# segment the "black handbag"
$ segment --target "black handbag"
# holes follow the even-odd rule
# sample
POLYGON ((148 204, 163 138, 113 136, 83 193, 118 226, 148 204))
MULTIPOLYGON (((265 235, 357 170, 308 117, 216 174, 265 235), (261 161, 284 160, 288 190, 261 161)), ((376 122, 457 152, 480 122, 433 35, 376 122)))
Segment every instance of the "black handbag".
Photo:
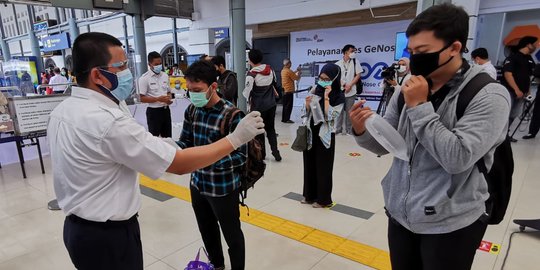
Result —
MULTIPOLYGON (((361 77, 360 78, 357 82, 356 85, 357 95, 359 95, 363 93, 363 85, 361 77)), ((357 59, 353 59, 354 70, 354 74, 356 77, 356 62, 355 60, 357 59)))
POLYGON ((296 137, 291 147, 294 151, 302 152, 308 150, 308 134, 309 130, 307 126, 306 125, 302 125, 298 127, 296 137))

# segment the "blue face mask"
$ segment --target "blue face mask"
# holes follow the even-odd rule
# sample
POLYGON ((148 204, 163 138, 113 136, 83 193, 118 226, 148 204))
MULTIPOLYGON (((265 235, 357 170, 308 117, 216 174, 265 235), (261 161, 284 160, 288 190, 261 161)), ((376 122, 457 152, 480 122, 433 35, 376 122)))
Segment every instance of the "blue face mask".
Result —
POLYGON ((206 96, 210 88, 210 86, 206 92, 189 92, 190 100, 196 108, 197 107, 203 107, 207 105, 213 94, 208 98, 206 98, 206 96))
POLYGON ((131 72, 130 69, 126 69, 122 71, 117 73, 116 74, 116 75, 118 79, 118 87, 111 92, 113 96, 115 96, 119 101, 125 100, 130 97, 133 91, 133 77, 131 72))
POLYGON ((162 69, 163 69, 161 65, 156 66, 152 67, 152 71, 157 74, 161 73, 162 69))
POLYGON ((122 101, 126 99, 131 95, 133 88, 133 77, 130 70, 126 69, 122 71, 115 74, 106 70, 100 69, 101 74, 107 78, 111 84, 111 88, 109 89, 102 85, 98 85, 104 94, 117 100, 122 101))
POLYGON ((324 88, 328 87, 326 86, 331 86, 333 82, 331 81, 325 81, 319 80, 318 83, 318 85, 324 88))
POLYGON ((181 85, 179 84, 175 84, 175 89, 180 90, 181 89, 181 85))

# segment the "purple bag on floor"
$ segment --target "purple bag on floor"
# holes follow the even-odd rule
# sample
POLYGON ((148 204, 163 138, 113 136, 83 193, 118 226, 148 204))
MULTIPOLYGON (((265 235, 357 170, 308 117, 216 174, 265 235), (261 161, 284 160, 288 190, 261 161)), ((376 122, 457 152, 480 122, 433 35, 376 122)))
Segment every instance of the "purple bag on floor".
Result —
POLYGON ((183 270, 214 270, 214 266, 208 261, 208 262, 199 261, 200 253, 201 249, 203 250, 207 258, 209 258, 208 255, 208 254, 204 247, 201 247, 198 252, 196 256, 195 260, 189 262, 185 269, 183 270))

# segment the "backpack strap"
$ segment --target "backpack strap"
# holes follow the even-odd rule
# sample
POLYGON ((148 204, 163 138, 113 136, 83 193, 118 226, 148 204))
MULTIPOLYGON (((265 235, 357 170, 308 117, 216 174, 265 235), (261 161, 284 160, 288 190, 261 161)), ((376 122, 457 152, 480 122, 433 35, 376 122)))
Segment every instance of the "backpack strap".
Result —
POLYGON ((458 99, 456 111, 456 115, 458 120, 463 116, 467 107, 471 101, 481 89, 482 89, 487 85, 491 83, 496 83, 496 81, 492 78, 487 73, 481 72, 472 79, 469 82, 459 94, 458 99))
POLYGON ((235 107, 232 107, 226 111, 224 116, 220 124, 220 132, 222 136, 223 137, 224 137, 230 133, 231 129, 231 125, 234 118, 237 114, 241 112, 241 110, 235 107))

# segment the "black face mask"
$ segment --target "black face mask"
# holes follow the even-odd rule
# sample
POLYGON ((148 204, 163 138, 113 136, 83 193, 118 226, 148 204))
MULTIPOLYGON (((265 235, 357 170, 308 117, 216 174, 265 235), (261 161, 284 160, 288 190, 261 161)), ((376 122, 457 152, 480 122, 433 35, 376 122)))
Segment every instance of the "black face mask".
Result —
POLYGON ((451 43, 440 50, 436 52, 428 53, 412 54, 410 57, 410 70, 412 75, 427 77, 429 75, 439 68, 449 63, 453 58, 453 56, 444 63, 439 66, 439 59, 440 53, 450 47, 452 43, 451 43))

